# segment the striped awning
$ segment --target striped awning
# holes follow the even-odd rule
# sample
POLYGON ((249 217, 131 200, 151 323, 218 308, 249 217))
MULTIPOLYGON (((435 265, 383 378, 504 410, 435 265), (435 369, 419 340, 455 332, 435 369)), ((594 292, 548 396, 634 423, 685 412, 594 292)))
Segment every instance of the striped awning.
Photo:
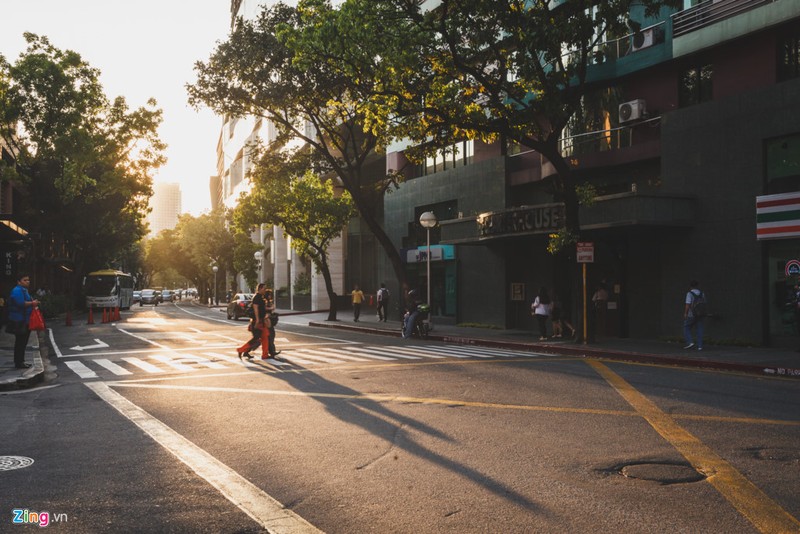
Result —
POLYGON ((757 219, 757 240, 792 238, 800 236, 800 192, 786 193, 760 196, 756 197, 757 219))

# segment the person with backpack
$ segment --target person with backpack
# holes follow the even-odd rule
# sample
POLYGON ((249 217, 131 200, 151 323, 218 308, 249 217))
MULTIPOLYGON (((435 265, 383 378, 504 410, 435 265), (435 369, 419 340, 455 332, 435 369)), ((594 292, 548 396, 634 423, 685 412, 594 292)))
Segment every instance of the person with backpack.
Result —
POLYGON ((696 347, 698 351, 703 351, 703 346, 704 321, 707 314, 707 307, 706 298, 704 292, 699 288, 699 284, 696 280, 692 280, 685 298, 684 317, 683 329, 686 346, 683 348, 687 350, 696 347), (692 337, 692 328, 694 327, 696 331, 696 344, 692 337))
POLYGON ((377 292, 376 298, 377 302, 377 312, 379 321, 387 322, 388 314, 388 310, 390 295, 389 290, 386 288, 385 283, 381 283, 380 288, 377 292))

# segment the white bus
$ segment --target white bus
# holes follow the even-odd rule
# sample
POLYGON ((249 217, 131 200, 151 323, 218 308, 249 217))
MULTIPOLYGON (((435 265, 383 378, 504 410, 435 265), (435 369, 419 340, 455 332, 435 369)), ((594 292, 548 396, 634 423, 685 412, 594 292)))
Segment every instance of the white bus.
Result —
POLYGON ((102 270, 88 273, 84 281, 84 285, 86 297, 86 306, 92 308, 112 308, 129 309, 132 305, 134 281, 132 275, 114 270, 102 270))

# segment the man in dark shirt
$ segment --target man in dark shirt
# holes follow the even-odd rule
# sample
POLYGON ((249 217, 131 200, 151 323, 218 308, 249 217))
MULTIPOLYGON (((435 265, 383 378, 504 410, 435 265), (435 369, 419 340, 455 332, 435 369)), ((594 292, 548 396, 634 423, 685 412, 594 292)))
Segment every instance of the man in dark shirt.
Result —
POLYGON ((257 291, 252 301, 253 317, 251 320, 251 329, 252 337, 247 343, 236 349, 240 359, 244 356, 249 359, 253 359, 249 352, 258 348, 262 342, 262 332, 270 327, 269 318, 267 315, 267 306, 265 298, 266 286, 263 282, 257 285, 257 291))

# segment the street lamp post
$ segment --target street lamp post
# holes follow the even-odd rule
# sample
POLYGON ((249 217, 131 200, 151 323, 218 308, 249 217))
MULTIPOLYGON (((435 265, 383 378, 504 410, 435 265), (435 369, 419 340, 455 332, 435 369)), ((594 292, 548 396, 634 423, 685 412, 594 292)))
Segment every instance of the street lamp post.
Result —
POLYGON ((212 266, 212 270, 214 274, 214 304, 218 305, 217 290, 217 273, 219 269, 217 265, 212 266))
POLYGON ((257 282, 261 280, 262 278, 262 267, 263 253, 260 249, 254 253, 254 258, 257 262, 258 265, 257 282))
POLYGON ((422 213, 419 219, 419 223, 426 228, 427 238, 427 303, 431 310, 429 313, 429 323, 432 323, 431 283, 431 273, 430 269, 431 261, 430 229, 436 226, 438 221, 434 213, 429 211, 422 213))

